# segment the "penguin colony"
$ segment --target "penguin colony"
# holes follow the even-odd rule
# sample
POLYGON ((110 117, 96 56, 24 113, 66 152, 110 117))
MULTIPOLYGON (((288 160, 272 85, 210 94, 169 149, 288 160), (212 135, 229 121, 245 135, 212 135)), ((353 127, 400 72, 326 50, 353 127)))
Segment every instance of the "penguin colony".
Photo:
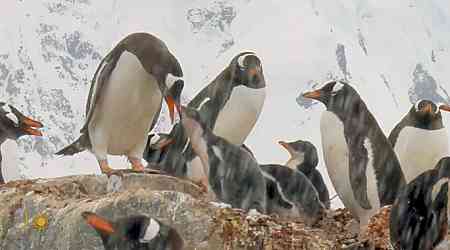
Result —
MULTIPOLYGON (((243 52, 235 56, 220 74, 206 86, 185 106, 180 105, 180 97, 185 84, 181 64, 162 40, 148 33, 133 33, 121 40, 102 60, 93 76, 86 106, 86 119, 79 138, 55 154, 60 155, 72 155, 88 149, 96 158, 101 172, 109 176, 121 174, 109 165, 107 155, 122 155, 127 157, 134 172, 141 173, 145 170, 142 159, 149 163, 147 168, 192 180, 200 185, 216 200, 244 210, 293 218, 301 218, 312 227, 330 207, 330 196, 321 174, 316 170, 319 160, 315 146, 307 141, 279 142, 288 152, 290 157, 285 164, 260 164, 245 142, 262 112, 266 95, 266 86, 261 59, 253 52, 243 52), (163 102, 167 103, 172 124, 177 113, 180 119, 168 134, 151 134, 159 117, 163 102)), ((348 82, 337 80, 325 83, 320 89, 305 93, 302 97, 317 100, 325 106, 320 123, 324 163, 338 196, 359 223, 360 233, 365 230, 369 219, 383 206, 392 205, 390 230, 392 246, 396 249, 446 249, 448 201, 448 181, 450 177, 450 164, 448 139, 440 111, 450 111, 450 106, 428 100, 418 100, 387 137, 359 94, 348 82)), ((114 221, 87 210, 81 215, 89 226, 97 232, 106 249, 169 249, 174 250, 183 249, 183 238, 174 229, 149 215, 138 215, 119 218, 114 221)), ((15 140, 24 135, 41 136, 42 123, 27 117, 11 105, 0 102, 0 144, 8 139, 15 140)), ((0 184, 9 180, 2 174, 15 167, 1 165, 0 184)), ((0 164, 8 154, 0 154, 0 164)))

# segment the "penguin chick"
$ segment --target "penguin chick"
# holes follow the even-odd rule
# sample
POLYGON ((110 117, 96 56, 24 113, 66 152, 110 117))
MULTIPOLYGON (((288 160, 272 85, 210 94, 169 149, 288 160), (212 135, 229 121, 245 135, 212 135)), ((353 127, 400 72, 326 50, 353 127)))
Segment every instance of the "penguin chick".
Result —
POLYGON ((449 105, 437 104, 428 100, 419 100, 413 105, 409 111, 391 132, 388 139, 394 149, 407 182, 411 181, 420 174, 434 167, 441 158, 449 155, 448 135, 443 123, 442 118, 441 110, 450 111, 449 105))
MULTIPOLYGON (((42 123, 34 120, 26 116, 13 106, 0 101, 0 145, 4 143, 7 139, 16 140, 21 137, 25 135, 42 136, 42 133, 37 129, 43 127, 42 123)), ((8 166, 4 165, 2 160, 9 156, 2 153, 1 151, 0 156, 0 184, 4 184, 5 180, 3 174, 8 171, 5 169, 16 168, 19 166, 8 166)))
POLYGON ((448 179, 439 177, 439 169, 432 169, 423 173, 409 183, 406 186, 397 198, 392 207, 390 218, 390 235, 391 243, 395 249, 402 250, 412 250, 419 249, 423 250, 448 249, 446 241, 447 227, 448 179), (437 192, 432 191, 437 190, 437 192))
POLYGON ((293 169, 296 169, 302 172, 312 183, 319 194, 320 199, 327 209, 331 208, 330 207, 330 199, 328 190, 326 185, 321 174, 316 168, 318 164, 318 157, 316 148, 313 144, 307 141, 298 140, 293 142, 287 142, 281 141, 278 143, 287 150, 290 155, 290 159, 288 161, 285 165, 293 169))
POLYGON ((285 217, 295 218, 299 217, 309 225, 315 224, 321 217, 324 213, 325 208, 319 198, 319 194, 307 177, 303 173, 285 166, 270 164, 266 165, 260 165, 261 169, 266 180, 267 206, 267 211, 269 214, 273 213, 285 217))
POLYGON ((232 144, 226 140, 213 134, 209 128, 207 128, 200 118, 200 114, 195 109, 181 107, 182 112, 181 121, 183 127, 191 143, 194 152, 200 159, 207 177, 206 183, 212 190, 218 199, 222 202, 230 204, 235 208, 240 208, 246 210, 255 209, 261 213, 265 213, 266 203, 266 186, 265 181, 258 164, 251 155, 240 147, 232 144))
POLYGON ((179 250, 183 249, 183 240, 176 230, 162 223, 159 220, 142 215, 132 216, 121 218, 114 222, 107 220, 92 212, 83 212, 82 216, 89 225, 98 233, 102 240, 105 250, 179 250))

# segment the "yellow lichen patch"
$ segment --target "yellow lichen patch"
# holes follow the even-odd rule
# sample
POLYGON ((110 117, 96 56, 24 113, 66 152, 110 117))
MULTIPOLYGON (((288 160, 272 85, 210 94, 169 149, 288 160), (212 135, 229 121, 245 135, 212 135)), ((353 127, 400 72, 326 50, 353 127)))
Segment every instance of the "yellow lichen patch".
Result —
POLYGON ((44 231, 48 226, 48 219, 47 215, 43 214, 39 214, 33 218, 33 223, 32 221, 33 228, 39 231, 44 231))

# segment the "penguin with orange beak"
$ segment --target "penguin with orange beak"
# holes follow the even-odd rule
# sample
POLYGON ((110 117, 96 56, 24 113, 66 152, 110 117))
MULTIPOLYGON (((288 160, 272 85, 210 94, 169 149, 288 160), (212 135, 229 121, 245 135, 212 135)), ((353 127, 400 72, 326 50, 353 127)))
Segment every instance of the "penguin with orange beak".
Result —
POLYGON ((167 102, 172 120, 174 119, 174 107, 179 108, 180 95, 184 85, 182 69, 177 59, 169 50, 165 43, 158 38, 148 33, 132 33, 119 42, 113 50, 107 54, 98 67, 93 77, 86 107, 86 121, 81 131, 81 135, 75 142, 55 154, 60 155, 72 155, 87 149, 95 155, 100 166, 102 173, 109 175, 115 172, 108 164, 107 155, 125 155, 131 163, 132 170, 142 172, 144 168, 141 162, 146 145, 148 132, 154 127, 159 116, 163 99, 167 102))
POLYGON ((317 100, 324 104, 326 109, 322 114, 320 126, 324 159, 330 179, 339 197, 345 206, 359 222, 361 231, 366 231, 369 220, 381 207, 392 204, 400 191, 405 186, 405 179, 398 160, 390 144, 376 120, 357 91, 348 83, 344 81, 330 81, 318 90, 304 93, 303 97, 317 100))
POLYGON ((176 230, 164 224, 158 220, 144 215, 139 215, 120 218, 114 222, 108 220, 92 212, 83 212, 82 216, 86 222, 88 224, 98 233, 102 240, 105 250, 179 250, 183 249, 183 240, 176 230))
MULTIPOLYGON (((28 117, 27 117, 14 107, 11 105, 1 102, 0 103, 0 145, 8 139, 15 140, 25 135, 42 136, 42 133, 38 129, 43 127, 43 124, 28 117)), ((6 183, 2 173, 8 168, 15 168, 18 166, 5 166, 2 164, 2 160, 9 156, 2 153, 0 156, 0 184, 6 183)))
POLYGON ((291 169, 295 169, 303 173, 311 182, 319 194, 320 200, 325 206, 328 210, 330 207, 330 199, 328 190, 321 174, 316 168, 318 164, 318 158, 317 151, 314 145, 308 141, 299 140, 292 142, 288 142, 280 141, 279 144, 287 150, 290 155, 290 158, 285 165, 291 169))
POLYGON ((409 182, 422 173, 434 167, 441 158, 449 155, 449 141, 447 130, 443 124, 441 111, 450 111, 450 106, 445 104, 438 104, 428 100, 418 100, 409 111, 391 132, 388 138, 398 158, 407 182, 409 182))

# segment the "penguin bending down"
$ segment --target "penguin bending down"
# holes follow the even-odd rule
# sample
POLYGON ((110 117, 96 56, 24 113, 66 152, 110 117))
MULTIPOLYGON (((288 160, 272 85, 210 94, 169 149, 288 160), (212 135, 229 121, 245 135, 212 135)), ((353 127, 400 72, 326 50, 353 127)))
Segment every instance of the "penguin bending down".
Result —
POLYGON ((83 212, 82 215, 86 222, 98 233, 102 240, 105 250, 179 250, 183 249, 183 240, 176 230, 164 224, 156 219, 142 215, 132 216, 121 218, 114 222, 112 222, 91 212, 83 212))
POLYGON ((323 112, 321 122, 321 132, 324 157, 329 176, 339 197, 352 214, 360 223, 360 229, 365 231, 369 218, 381 207, 393 203, 399 191, 405 184, 405 179, 401 170, 400 165, 393 150, 374 117, 368 109, 366 105, 359 95, 348 83, 340 81, 331 81, 318 90, 302 94, 304 97, 315 99, 325 104, 327 110, 323 112))
POLYGON ((390 217, 390 234, 391 242, 395 249, 408 250, 422 249, 425 250, 447 250, 448 248, 446 239, 448 226, 447 218, 448 196, 448 181, 450 166, 450 158, 446 157, 437 164, 436 168, 428 170, 418 176, 410 182, 407 185, 400 193, 392 207, 390 217))
POLYGON ((108 164, 107 154, 118 155, 125 155, 131 163, 133 170, 140 171, 144 169, 141 161, 147 142, 147 135, 156 123, 160 112, 163 97, 168 105, 172 122, 174 117, 174 106, 179 109, 179 96, 172 96, 169 92, 180 94, 184 84, 181 78, 183 74, 180 65, 175 57, 161 40, 154 36, 146 33, 133 33, 122 40, 101 62, 93 78, 86 108, 86 121, 81 131, 81 136, 75 142, 55 154, 62 155, 72 155, 87 149, 93 152, 99 163, 102 172, 108 174, 114 173, 108 164))
POLYGON ((287 142, 281 141, 278 143, 287 150, 290 155, 290 159, 288 161, 285 165, 291 168, 291 169, 295 169, 303 173, 311 182, 314 186, 318 193, 321 201, 325 206, 328 210, 330 207, 330 199, 328 190, 320 172, 316 168, 318 164, 318 158, 317 151, 314 145, 307 141, 298 140, 294 142, 287 142))
POLYGON ((320 219, 324 212, 325 208, 322 202, 320 201, 318 192, 310 181, 305 175, 298 171, 285 166, 270 164, 265 165, 259 165, 266 180, 267 206, 267 213, 269 214, 273 213, 281 216, 294 218, 299 217, 303 219, 308 225, 313 225, 320 219))
POLYGON ((409 182, 422 173, 429 169, 433 168, 441 158, 449 155, 449 150, 447 129, 444 127, 440 110, 450 111, 450 106, 442 104, 436 104, 428 100, 419 100, 411 108, 406 115, 395 127, 391 132, 389 136, 389 140, 396 153, 407 182, 409 182))
MULTIPOLYGON (((261 62, 255 53, 249 52, 244 52, 235 56, 227 67, 208 85, 203 89, 188 103, 188 107, 198 110, 204 123, 214 134, 223 138, 235 145, 241 146, 253 128, 262 110, 266 94, 266 85, 261 62)), ((207 187, 207 175, 203 172, 201 161, 194 153, 186 135, 180 126, 174 126, 171 132, 177 142, 171 145, 166 148, 167 154, 161 162, 165 172, 172 174, 186 176, 194 181, 203 183, 207 187), (183 157, 179 157, 182 153, 183 157)), ((146 156, 147 160, 154 158, 150 154, 146 156)))
MULTIPOLYGON (((44 126, 39 122, 27 117, 14 107, 10 105, 0 101, 0 145, 4 143, 8 139, 12 140, 16 140, 22 136, 27 135, 42 136, 42 133, 36 128, 41 128, 44 126)), ((4 152, 0 152, 0 184, 6 183, 4 175, 10 170, 19 167, 17 166, 8 166, 3 164, 8 160, 4 160, 9 156, 4 152)))
POLYGON ((240 147, 233 144, 224 139, 213 134, 209 128, 201 121, 200 115, 195 109, 181 107, 182 111, 181 120, 182 125, 188 137, 195 153, 200 159, 205 173, 207 174, 210 188, 214 193, 217 199, 222 202, 230 204, 233 208, 240 208, 246 210, 256 209, 259 213, 265 213, 266 209, 266 184, 262 173, 258 164, 251 155, 240 147))

